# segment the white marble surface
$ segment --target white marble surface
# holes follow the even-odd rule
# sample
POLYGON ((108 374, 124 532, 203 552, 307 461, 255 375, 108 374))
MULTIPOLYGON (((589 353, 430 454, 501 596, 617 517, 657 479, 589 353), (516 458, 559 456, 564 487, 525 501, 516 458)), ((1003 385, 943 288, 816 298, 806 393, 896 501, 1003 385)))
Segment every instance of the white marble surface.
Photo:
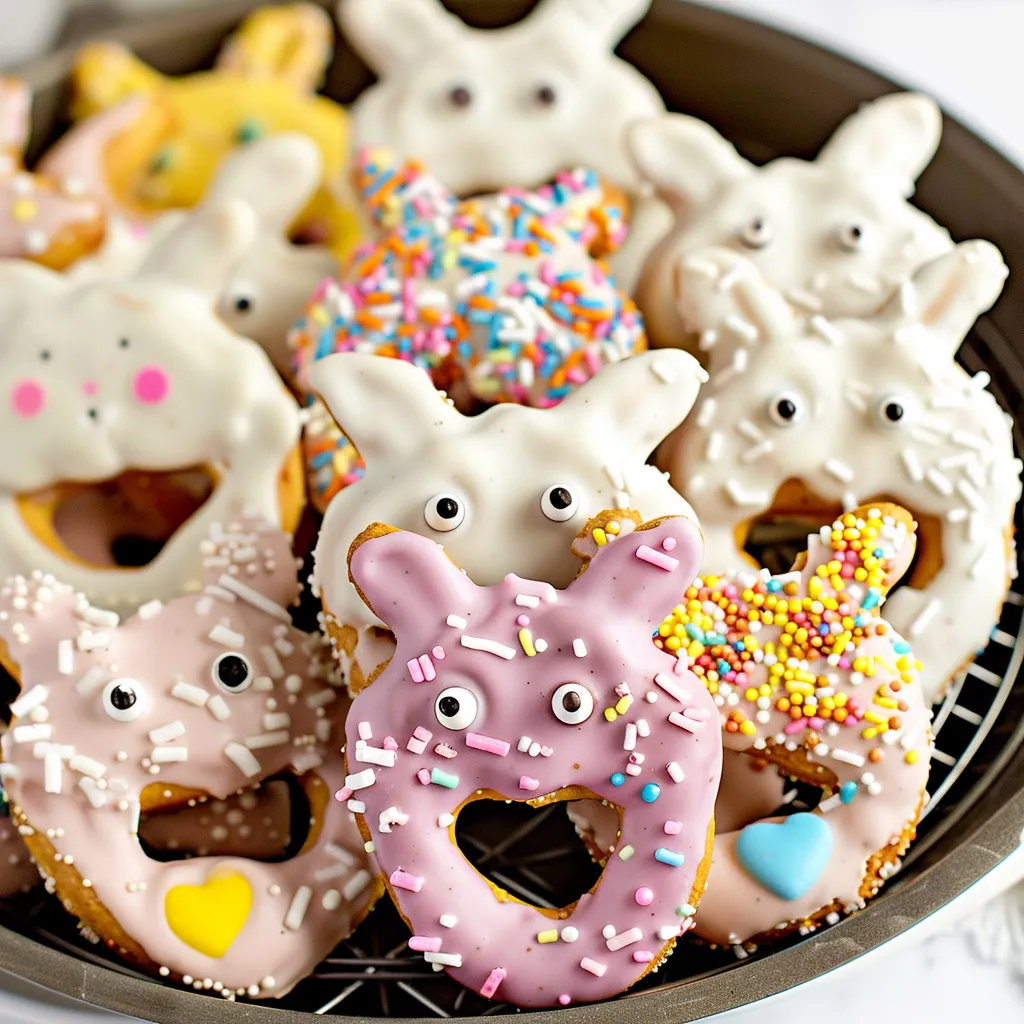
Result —
MULTIPOLYGON (((1024 0, 714 0, 715 5, 787 27, 868 63, 905 84, 928 90, 951 111, 1024 164, 1024 118, 1019 109, 1024 90, 1024 62, 1019 58, 1024 31, 1024 0)), ((1017 965, 1024 970, 1024 929, 1016 915, 1024 912, 1024 897, 1018 896, 1016 910, 1005 895, 985 910, 976 910, 976 899, 919 929, 932 937, 909 936, 906 941, 772 1002, 714 1019, 714 1024, 751 1024, 764 1020, 801 1024, 905 1024, 921 1020, 934 1024, 958 1024, 973 1019, 980 1024, 1008 1024, 1024 1020, 1024 976, 1010 967, 1016 941, 1017 965), (982 934, 990 962, 979 960, 971 934, 982 934)), ((119 1019, 52 997, 40 990, 0 975, 0 1023, 7 1024, 91 1024, 119 1019)), ((56 12, 64 0, 0 0, 0 65, 20 57, 53 36, 56 12)), ((1024 854, 985 885, 986 896, 1024 870, 1024 854)), ((128 3, 153 3, 157 0, 124 0, 128 3)))

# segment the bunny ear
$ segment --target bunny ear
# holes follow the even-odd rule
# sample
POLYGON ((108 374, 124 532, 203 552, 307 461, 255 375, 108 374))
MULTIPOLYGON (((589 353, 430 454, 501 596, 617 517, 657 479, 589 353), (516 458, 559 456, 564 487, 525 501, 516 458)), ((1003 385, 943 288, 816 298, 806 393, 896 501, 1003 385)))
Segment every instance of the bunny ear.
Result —
POLYGON ((789 305, 775 288, 767 283, 754 263, 740 254, 727 249, 711 248, 688 255, 678 255, 672 282, 676 301, 686 327, 702 335, 701 348, 709 349, 730 332, 744 344, 776 340, 790 336, 795 331, 795 317, 789 305))
POLYGON ((175 284, 215 298, 235 273, 239 263, 254 239, 256 231, 255 216, 251 208, 242 200, 225 200, 198 209, 153 245, 135 276, 136 280, 152 280, 175 284))
POLYGON ((595 436, 613 431, 628 451, 643 462, 657 445, 682 422, 694 404, 701 384, 708 380, 707 373, 691 355, 675 348, 644 353, 608 366, 563 401, 550 414, 569 418, 576 429, 592 430, 595 436))
POLYGON ((3 76, 0 80, 0 147, 14 149, 21 155, 26 145, 29 134, 31 99, 31 94, 26 84, 19 79, 3 76))
POLYGON ((309 3, 293 3, 285 6, 266 6, 255 11, 225 43, 216 61, 216 70, 259 80, 273 80, 286 84, 299 93, 313 93, 318 88, 333 54, 334 30, 329 15, 320 6, 309 3))
POLYGON ((245 201, 254 211, 259 225, 266 232, 285 235, 319 184, 323 163, 319 148, 310 137, 296 133, 268 137, 236 150, 222 164, 204 199, 204 203, 233 199, 245 201))
POLYGON ((586 569, 568 588, 573 597, 585 596, 609 605, 638 610, 653 624, 659 624, 681 599, 698 574, 703 556, 704 542, 699 526, 685 517, 669 517, 646 524, 599 547, 586 569))
POLYGON ((675 114, 669 114, 655 118, 647 118, 634 122, 626 131, 626 145, 630 156, 639 173, 654 186, 660 197, 678 210, 703 205, 725 184, 749 176, 753 168, 725 138, 709 125, 693 117, 675 114))
POLYGON ((934 156, 941 138, 942 116, 939 107, 928 96, 912 93, 900 93, 886 96, 867 104, 841 124, 819 155, 818 162, 849 175, 891 179, 902 195, 907 198, 913 194, 915 181, 934 156))
POLYGON ((1008 272, 999 250, 988 241, 974 240, 958 244, 952 251, 925 265, 905 287, 887 310, 888 314, 901 316, 909 324, 919 323, 929 330, 929 345, 938 344, 946 349, 949 356, 954 354, 979 316, 992 306, 1002 291, 1008 272), (893 313, 894 305, 900 312, 893 313))
POLYGON ((435 388, 428 374, 416 366, 402 360, 361 353, 338 353, 316 362, 309 371, 310 387, 324 403, 339 426, 370 467, 375 460, 403 460, 410 458, 426 444, 431 433, 448 431, 464 419, 435 388))
POLYGON ((478 600, 479 588, 448 557, 435 541, 407 531, 401 531, 380 522, 367 527, 353 542, 348 555, 349 577, 362 599, 374 614, 393 630, 401 643, 404 636, 414 641, 422 630, 444 622, 450 613, 466 617, 478 600))
POLYGON ((132 97, 154 95, 164 83, 163 76, 138 59, 124 46, 111 42, 97 42, 86 45, 78 51, 73 77, 73 97, 71 109, 72 118, 76 121, 115 106, 132 97))
POLYGON ((383 75, 397 71, 402 65, 429 49, 469 31, 459 19, 445 10, 438 0, 340 0, 337 10, 338 19, 346 35, 361 55, 374 70, 383 75))
POLYGON ((612 50, 622 39, 644 16, 651 7, 652 0, 543 0, 527 20, 527 24, 541 24, 548 21, 561 22, 572 31, 574 44, 589 39, 603 49, 612 50))
MULTIPOLYGON (((68 283, 63 275, 26 260, 14 259, 0 260, 0 325, 9 323, 27 307, 39 305, 68 291, 68 283)), ((0 351, 4 350, 14 339, 0 329, 0 351)))

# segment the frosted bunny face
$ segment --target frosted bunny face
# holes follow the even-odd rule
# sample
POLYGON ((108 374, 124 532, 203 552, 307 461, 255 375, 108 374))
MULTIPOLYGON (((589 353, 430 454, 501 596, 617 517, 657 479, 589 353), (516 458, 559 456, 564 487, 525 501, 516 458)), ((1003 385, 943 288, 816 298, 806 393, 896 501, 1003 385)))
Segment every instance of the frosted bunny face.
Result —
POLYGON ((948 677, 986 643, 1008 581, 1009 526, 1020 491, 1020 463, 1015 458, 1005 415, 986 388, 987 373, 972 378, 954 361, 955 354, 977 316, 995 302, 1007 273, 998 251, 986 242, 967 242, 923 268, 879 315, 867 319, 830 321, 794 317, 788 305, 747 260, 725 250, 707 250, 689 257, 684 267, 684 311, 709 348, 711 379, 701 407, 659 452, 659 464, 671 473, 674 485, 691 501, 706 531, 705 570, 717 572, 743 564, 742 541, 752 518, 773 507, 782 484, 796 479, 828 510, 886 498, 941 521, 941 533, 927 533, 921 546, 942 546, 923 557, 941 563, 937 575, 923 582, 914 579, 887 603, 889 620, 915 644, 925 668, 922 682, 930 698, 938 694, 948 677))
POLYGON ((650 451, 688 413, 703 375, 692 356, 649 352, 608 367, 552 410, 507 405, 494 407, 475 417, 464 417, 448 405, 420 369, 401 361, 359 354, 333 355, 313 366, 310 382, 367 462, 365 479, 338 494, 328 508, 316 553, 316 576, 327 608, 342 624, 367 625, 374 623, 349 581, 346 561, 351 543, 368 522, 379 521, 435 539, 481 586, 495 583, 511 572, 565 586, 579 567, 569 549, 575 535, 591 515, 607 507, 637 507, 647 516, 689 514, 689 507, 646 460, 650 451))
POLYGON ((630 121, 659 114, 665 107, 653 86, 634 69, 613 55, 614 46, 648 9, 651 0, 546 0, 525 21, 501 30, 473 30, 432 0, 341 0, 337 14, 347 34, 381 79, 360 97, 353 109, 356 144, 389 146, 403 156, 423 160, 444 183, 460 194, 493 191, 510 186, 536 187, 567 167, 584 166, 622 186, 638 183, 624 155, 623 135, 630 121))
POLYGON ((949 234, 908 202, 916 179, 932 157, 939 142, 941 115, 933 102, 920 95, 900 94, 874 101, 842 124, 814 161, 780 158, 760 168, 747 162, 709 126, 693 118, 676 115, 636 125, 629 133, 631 151, 639 169, 677 212, 676 228, 651 258, 643 274, 641 306, 652 319, 658 344, 678 343, 681 336, 694 330, 680 310, 681 264, 688 254, 710 246, 730 246, 751 260, 770 283, 803 312, 831 317, 864 316, 882 307, 906 277, 950 247, 949 234))
POLYGON ((0 431, 7 442, 0 457, 0 515, 5 525, 0 566, 7 574, 39 569, 63 576, 91 596, 116 605, 179 593, 195 568, 199 542, 217 516, 248 510, 279 521, 278 477, 299 433, 298 412, 264 354, 254 343, 233 333, 212 312, 213 299, 253 236, 252 215, 244 205, 227 203, 210 207, 160 240, 134 275, 120 282, 76 285, 55 274, 18 263, 0 268, 4 344, 0 351, 0 431), (128 471, 167 473, 206 465, 219 480, 213 497, 173 540, 183 545, 179 556, 165 549, 151 566, 150 593, 144 579, 99 582, 97 571, 62 564, 61 558, 26 527, 17 508, 21 497, 66 484, 103 484, 128 471))

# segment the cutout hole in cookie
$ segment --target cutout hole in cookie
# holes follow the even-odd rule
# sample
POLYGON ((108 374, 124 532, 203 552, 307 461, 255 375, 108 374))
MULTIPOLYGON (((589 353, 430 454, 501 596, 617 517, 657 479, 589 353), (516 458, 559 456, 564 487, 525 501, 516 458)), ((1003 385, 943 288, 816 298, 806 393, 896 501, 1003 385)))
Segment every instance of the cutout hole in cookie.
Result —
POLYGON ((66 483, 18 497, 18 507, 23 521, 40 542, 69 561, 103 569, 138 569, 150 564, 179 529, 207 503, 218 484, 215 472, 207 467, 197 466, 169 472, 129 471, 109 480, 91 483, 66 483))
MULTIPOLYGON (((741 525, 738 534, 743 550, 754 562, 775 574, 783 574, 790 570, 798 555, 806 549, 807 536, 832 523, 843 511, 841 505, 813 494, 798 480, 789 480, 780 486, 769 508, 741 525)), ((889 593, 894 592, 904 585, 920 590, 928 585, 941 568, 942 520, 934 516, 920 513, 906 505, 898 496, 876 495, 864 500, 861 504, 890 503, 907 507, 918 524, 918 543, 910 569, 889 593)))
POLYGON ((523 801, 507 801, 496 796, 473 799, 457 812, 455 826, 456 842, 469 863, 494 886, 523 903, 545 909, 558 909, 571 906, 598 883, 604 869, 591 856, 567 815, 563 799, 553 799, 536 808, 523 801))
POLYGON ((191 797, 176 807, 161 806, 181 793, 155 782, 144 790, 143 805, 154 806, 140 817, 139 842, 147 856, 156 861, 167 862, 206 856, 230 856, 270 863, 283 862, 295 856, 309 840, 312 813, 309 798, 298 779, 287 775, 271 779, 224 800, 191 797))

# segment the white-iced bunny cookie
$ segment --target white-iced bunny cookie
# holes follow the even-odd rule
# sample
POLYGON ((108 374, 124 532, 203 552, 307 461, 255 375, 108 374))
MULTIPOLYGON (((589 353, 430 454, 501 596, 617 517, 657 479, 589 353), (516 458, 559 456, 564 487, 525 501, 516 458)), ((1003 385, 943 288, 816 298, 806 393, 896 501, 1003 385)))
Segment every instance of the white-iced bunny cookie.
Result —
POLYGON ((461 195, 495 192, 511 186, 534 188, 552 179, 561 170, 582 166, 630 193, 634 201, 633 234, 611 263, 621 286, 629 292, 643 259, 672 222, 662 203, 640 199, 642 182, 626 155, 625 130, 634 120, 662 115, 665 107, 656 89, 639 71, 614 55, 614 47, 648 10, 651 0, 545 0, 525 19, 507 28, 482 30, 469 27, 435 0, 340 0, 337 14, 346 34, 380 79, 362 94, 351 109, 356 146, 387 146, 401 157, 419 159, 449 188, 461 195))
POLYGON ((886 619, 911 642, 924 667, 921 680, 928 698, 938 697, 949 678, 987 643, 1013 572, 1011 518, 1021 491, 1021 465, 1014 455, 1008 418, 986 388, 988 373, 969 375, 953 358, 977 316, 993 305, 1007 274, 1000 253, 988 242, 971 241, 922 268, 878 316, 821 323, 799 318, 749 261, 728 250, 706 250, 687 259, 683 272, 684 312, 713 344, 710 381, 698 410, 659 451, 658 462, 693 505, 705 530, 705 570, 724 573, 749 561, 743 549, 752 521, 766 513, 831 522, 841 509, 885 498, 910 509, 919 524, 919 559, 907 585, 887 599, 886 619))
POLYGON ((213 302, 254 239, 254 216, 244 203, 212 205, 161 240, 134 274, 120 281, 73 284, 58 274, 17 261, 0 264, 0 521, 0 576, 41 571, 61 578, 97 602, 123 613, 153 598, 165 599, 200 586, 200 544, 213 524, 240 513, 258 514, 291 531, 301 510, 302 482, 297 446, 301 415, 264 352, 252 341, 230 331, 213 312, 213 302))
MULTIPOLYGON (((574 537, 591 515, 607 507, 637 507, 647 519, 668 515, 693 515, 689 506, 647 460, 652 449, 687 415, 705 375, 694 359, 683 352, 645 353, 607 367, 551 410, 499 404, 474 417, 465 417, 450 405, 420 369, 404 361, 353 353, 332 355, 311 367, 311 384, 367 463, 365 478, 340 492, 328 506, 316 551, 315 576, 327 614, 327 628, 344 654, 351 657, 366 628, 380 625, 350 582, 347 560, 352 541, 370 522, 382 522, 436 539, 478 585, 498 583, 509 572, 565 587, 576 574, 579 562, 569 551, 574 537)), ((354 690, 391 651, 390 640, 384 650, 357 655, 348 680, 354 690)))
POLYGON ((636 124, 628 132, 629 148, 636 165, 676 213, 676 226, 649 257, 636 292, 653 345, 693 348, 695 326, 688 322, 680 294, 685 256, 708 246, 729 246, 745 254, 768 280, 800 311, 825 318, 867 315, 878 310, 911 273, 952 246, 948 233, 909 202, 917 178, 934 155, 941 135, 941 113, 933 101, 919 94, 893 94, 868 104, 841 124, 813 162, 784 157, 759 167, 746 161, 713 127, 692 117, 675 114, 636 124))
POLYGON ((327 247, 294 244, 287 234, 317 187, 322 174, 322 159, 317 145, 306 136, 293 133, 268 137, 236 150, 224 160, 200 207, 190 213, 175 212, 164 215, 150 227, 148 233, 119 220, 101 250, 94 257, 75 264, 68 273, 75 282, 130 275, 142 262, 149 250, 180 225, 183 219, 227 200, 243 200, 254 212, 257 230, 234 274, 217 297, 217 314, 236 332, 261 344, 281 373, 288 371, 290 354, 286 343, 287 333, 320 282, 337 271, 337 260, 327 247))

